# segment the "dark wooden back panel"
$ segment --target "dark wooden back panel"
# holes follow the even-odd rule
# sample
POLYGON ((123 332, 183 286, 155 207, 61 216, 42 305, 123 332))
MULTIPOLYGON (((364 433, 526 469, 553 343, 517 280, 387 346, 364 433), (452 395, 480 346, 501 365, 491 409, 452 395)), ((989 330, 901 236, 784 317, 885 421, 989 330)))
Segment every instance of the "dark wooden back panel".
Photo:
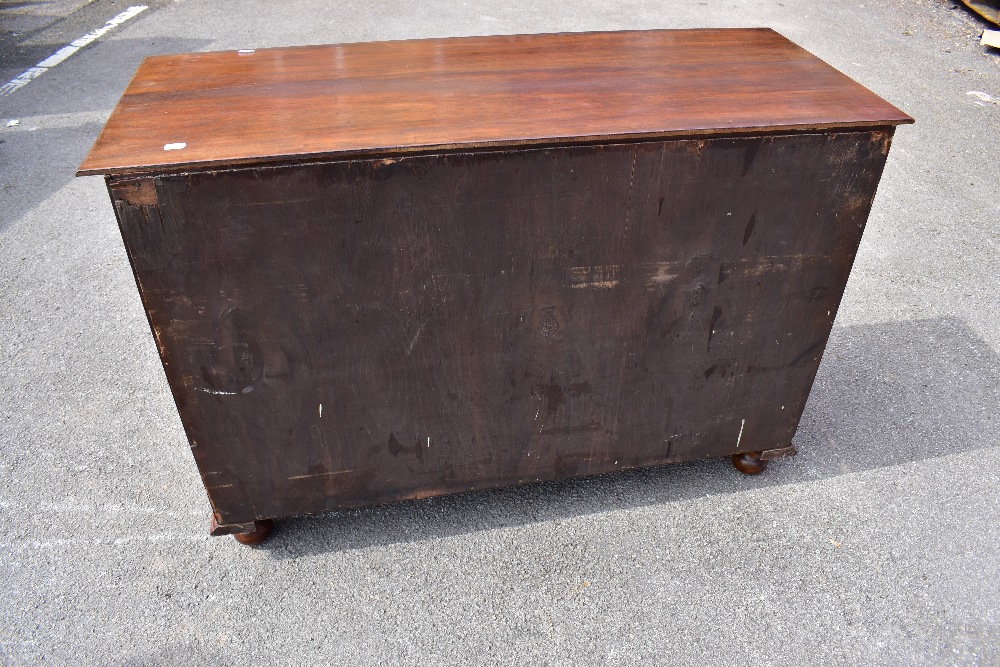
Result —
POLYGON ((912 122, 910 117, 776 32, 766 29, 711 29, 498 36, 265 49, 244 56, 234 51, 146 58, 78 173, 84 174, 214 168, 242 164, 460 148, 511 146, 789 130, 883 126, 912 122), (183 149, 164 150, 165 145, 182 143, 183 149))
POLYGON ((787 445, 796 427, 843 291, 886 155, 892 128, 872 132, 659 142, 369 160, 110 181, 121 227, 182 418, 213 504, 227 523, 727 454, 787 445))

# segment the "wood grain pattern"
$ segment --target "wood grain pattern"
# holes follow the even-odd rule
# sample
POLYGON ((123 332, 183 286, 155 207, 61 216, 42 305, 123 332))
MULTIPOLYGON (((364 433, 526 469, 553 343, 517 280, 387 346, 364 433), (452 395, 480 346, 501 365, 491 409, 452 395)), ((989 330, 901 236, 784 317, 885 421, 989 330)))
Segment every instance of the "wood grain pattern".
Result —
POLYGON ((370 159, 108 181, 122 233, 186 432, 220 524, 236 524, 345 507, 786 447, 794 434, 832 325, 889 148, 892 127, 876 131, 650 142, 370 159))
POLYGON ((780 35, 768 29, 714 29, 499 36, 262 49, 248 55, 229 52, 150 57, 144 61, 77 174, 123 174, 227 167, 241 164, 399 154, 418 151, 561 144, 598 141, 894 125, 913 119, 780 35), (184 149, 164 151, 165 144, 185 143, 184 149))

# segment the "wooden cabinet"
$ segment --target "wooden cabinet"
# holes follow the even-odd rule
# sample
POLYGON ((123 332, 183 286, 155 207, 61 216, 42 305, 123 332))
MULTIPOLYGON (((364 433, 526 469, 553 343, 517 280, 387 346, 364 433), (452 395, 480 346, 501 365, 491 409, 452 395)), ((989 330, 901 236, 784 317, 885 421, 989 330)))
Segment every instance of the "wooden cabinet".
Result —
POLYGON ((263 519, 734 454, 743 471, 756 472, 768 458, 788 454, 857 250, 896 125, 913 119, 771 30, 732 29, 503 36, 303 47, 156 57, 145 60, 78 173, 105 174, 138 286, 180 415, 214 510, 217 532, 252 533, 263 519))

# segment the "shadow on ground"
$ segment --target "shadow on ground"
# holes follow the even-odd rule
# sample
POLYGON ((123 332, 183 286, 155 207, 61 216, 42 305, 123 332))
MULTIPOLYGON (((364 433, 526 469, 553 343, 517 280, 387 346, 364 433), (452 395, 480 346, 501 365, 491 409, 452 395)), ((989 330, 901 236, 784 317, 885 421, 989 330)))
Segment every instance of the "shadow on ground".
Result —
MULTIPOLYGON (((15 128, 8 129, 0 126, 0 231, 15 223, 73 178, 77 168, 100 133, 104 117, 116 104, 143 57, 159 53, 174 53, 198 50, 209 43, 203 40, 179 39, 161 39, 151 44, 134 40, 119 40, 102 43, 75 56, 58 67, 42 75, 56 87, 66 89, 65 95, 52 96, 50 87, 31 83, 7 97, 0 97, 0 118, 17 118, 21 123, 15 128), (65 115, 53 127, 52 114, 65 115)), ((58 45, 43 45, 42 49, 57 49, 58 45)))
POLYGON ((727 460, 704 461, 505 489, 463 494, 282 521, 268 541, 258 547, 278 559, 448 537, 455 535, 679 501, 706 495, 737 493, 755 488, 812 482, 839 475, 917 462, 996 445, 985 436, 1000 425, 1000 357, 960 320, 952 317, 834 329, 795 441, 801 452, 797 458, 775 461, 763 475, 748 478, 735 471, 727 460))

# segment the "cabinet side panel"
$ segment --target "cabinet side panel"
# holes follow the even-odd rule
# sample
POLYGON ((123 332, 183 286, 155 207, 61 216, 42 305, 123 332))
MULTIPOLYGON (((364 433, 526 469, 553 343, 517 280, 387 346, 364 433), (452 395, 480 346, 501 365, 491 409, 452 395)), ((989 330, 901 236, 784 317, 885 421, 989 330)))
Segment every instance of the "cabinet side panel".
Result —
POLYGON ((193 451, 221 521, 229 523, 786 446, 795 430, 849 274, 889 145, 890 131, 659 142, 372 160, 158 177, 154 220, 125 214, 123 232, 193 451))
MULTIPOLYGON (((214 487, 218 482, 211 468, 212 458, 203 461, 192 430, 193 424, 188 416, 183 368, 173 362, 172 355, 182 353, 191 345, 182 331, 169 326, 174 301, 185 299, 163 279, 162 270, 180 250, 178 230, 169 227, 171 218, 162 216, 156 177, 107 177, 106 181, 135 281, 174 400, 214 511, 214 487)), ((253 513, 253 508, 241 487, 228 486, 232 491, 223 499, 227 507, 238 508, 236 514, 253 513)))

